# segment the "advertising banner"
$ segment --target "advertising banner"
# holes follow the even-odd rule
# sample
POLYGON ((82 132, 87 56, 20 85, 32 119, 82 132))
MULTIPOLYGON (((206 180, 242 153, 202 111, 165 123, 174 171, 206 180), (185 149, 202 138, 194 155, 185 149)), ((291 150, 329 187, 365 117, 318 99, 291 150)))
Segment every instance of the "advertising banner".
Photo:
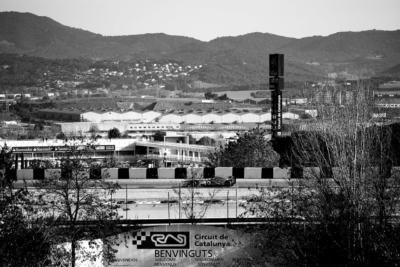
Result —
POLYGON ((163 226, 144 228, 136 232, 123 233, 117 237, 121 240, 120 244, 115 246, 117 252, 115 261, 105 266, 118 267, 139 266, 143 267, 164 266, 213 266, 217 267, 228 266, 239 266, 250 265, 250 259, 258 256, 261 253, 255 248, 250 235, 240 230, 229 229, 224 227, 208 226, 184 225, 176 225, 172 226, 163 226))

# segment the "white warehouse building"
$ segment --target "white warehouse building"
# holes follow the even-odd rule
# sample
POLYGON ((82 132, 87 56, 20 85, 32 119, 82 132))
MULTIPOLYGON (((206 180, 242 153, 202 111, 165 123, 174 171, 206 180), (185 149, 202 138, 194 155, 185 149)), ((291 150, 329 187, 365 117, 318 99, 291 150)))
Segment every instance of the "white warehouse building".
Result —
POLYGON ((282 114, 282 118, 285 119, 299 119, 299 115, 295 113, 290 112, 286 112, 282 114))
POLYGON ((196 123, 194 124, 202 123, 202 117, 203 116, 192 113, 188 113, 190 114, 186 114, 182 116, 184 122, 187 123, 196 123))
POLYGON ((209 114, 204 114, 202 117, 202 123, 210 124, 211 123, 222 123, 222 117, 220 115, 213 113, 207 113, 209 114))
POLYGON ((223 124, 224 123, 231 123, 236 122, 241 123, 241 116, 238 114, 232 113, 228 112, 230 113, 223 114, 221 119, 222 119, 223 124))
POLYGON ((105 112, 95 112, 89 111, 91 112, 85 112, 81 114, 82 121, 94 122, 117 121, 124 121, 147 122, 152 122, 157 118, 161 116, 161 113, 153 111, 139 112, 130 111, 124 112, 107 111, 105 112))
MULTIPOLYGON (((270 111, 258 111, 246 110, 242 111, 238 110, 199 110, 181 111, 163 112, 153 111, 153 110, 141 112, 129 110, 125 111, 118 110, 86 111, 82 112, 60 111, 45 110, 46 114, 45 119, 51 119, 62 122, 63 121, 75 121, 99 123, 108 122, 142 123, 169 123, 178 124, 182 123, 191 124, 213 124, 252 123, 262 123, 271 121, 271 115, 270 111)), ((291 112, 283 112, 283 119, 299 119, 299 115, 291 112)))
POLYGON ((246 123, 258 123, 262 122, 260 120, 260 116, 259 114, 251 113, 248 113, 241 115, 241 122, 246 123))
POLYGON ((160 123, 179 123, 183 122, 183 119, 181 115, 173 114, 168 114, 161 116, 161 118, 159 120, 160 123))

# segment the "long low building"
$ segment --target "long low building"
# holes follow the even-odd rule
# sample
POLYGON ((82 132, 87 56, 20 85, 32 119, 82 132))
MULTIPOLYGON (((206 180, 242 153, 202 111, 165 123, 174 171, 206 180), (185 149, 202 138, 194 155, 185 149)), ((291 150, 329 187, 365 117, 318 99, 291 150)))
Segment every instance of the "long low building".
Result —
POLYGON ((234 132, 247 131, 256 127, 262 127, 260 128, 270 129, 270 124, 245 123, 237 124, 223 124, 219 123, 207 124, 188 124, 166 123, 142 123, 122 122, 119 121, 115 122, 69 122, 55 123, 59 126, 59 131, 69 136, 78 136, 82 135, 87 136, 96 135, 107 136, 107 134, 110 129, 117 128, 122 133, 132 136, 154 135, 154 133, 158 131, 173 132, 185 132, 189 133, 198 132, 208 132, 213 133, 217 132, 221 133, 228 132, 234 132))
MULTIPOLYGON (((259 110, 255 111, 231 110, 197 110, 175 111, 165 112, 151 111, 127 111, 115 110, 93 111, 63 110, 43 109, 38 111, 37 115, 43 119, 63 121, 75 121, 98 122, 118 121, 123 122, 150 123, 152 122, 167 123, 207 124, 220 123, 262 123, 271 121, 271 112, 259 110)), ((292 119, 298 119, 299 115, 289 112, 283 113, 283 118, 292 119)))
POLYGON ((121 133, 141 134, 147 134, 145 133, 153 134, 158 131, 180 131, 182 128, 180 124, 162 123, 142 123, 126 122, 116 121, 112 122, 106 121, 108 122, 71 122, 55 123, 60 127, 60 131, 68 135, 73 135, 84 134, 82 135, 95 134, 106 135, 109 130, 113 128, 117 128, 121 133))
POLYGON ((182 143, 166 142, 153 142, 145 140, 127 139, 99 139, 95 141, 88 139, 57 140, 52 139, 50 140, 0 140, 0 148, 5 146, 9 148, 14 156, 17 166, 22 167, 29 167, 33 161, 40 160, 48 160, 56 162, 73 150, 77 150, 94 160, 101 160, 111 158, 115 158, 116 160, 131 163, 139 159, 158 160, 164 161, 166 165, 172 165, 177 162, 184 163, 195 163, 199 164, 203 162, 210 151, 214 151, 214 147, 182 143))

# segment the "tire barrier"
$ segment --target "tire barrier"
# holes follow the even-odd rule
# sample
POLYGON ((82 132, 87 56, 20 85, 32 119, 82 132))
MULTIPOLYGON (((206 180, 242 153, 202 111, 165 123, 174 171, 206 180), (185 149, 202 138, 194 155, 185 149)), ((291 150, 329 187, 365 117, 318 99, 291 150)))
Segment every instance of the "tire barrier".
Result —
POLYGON ((232 176, 236 177, 236 179, 244 179, 244 168, 240 168, 234 167, 232 169, 232 176))
POLYGON ((207 167, 209 168, 204 168, 203 175, 204 178, 210 178, 215 177, 215 168, 211 168, 207 167))
POLYGON ((129 176, 129 168, 119 168, 118 171, 118 177, 116 178, 121 179, 127 179, 131 178, 129 176))
POLYGON ((118 168, 109 168, 107 169, 102 169, 101 171, 101 175, 103 179, 118 179, 118 168))
POLYGON ((262 168, 261 171, 261 178, 264 179, 272 179, 274 178, 273 173, 273 168, 262 168))
POLYGON ((295 177, 300 179, 303 178, 304 178, 303 173, 303 168, 299 167, 293 167, 291 168, 290 169, 290 177, 293 178, 295 177))
POLYGON ((130 168, 129 171, 129 178, 132 179, 146 179, 147 168, 130 168))
POLYGON ((44 180, 45 178, 45 169, 33 169, 33 180, 44 180))
POLYGON ((187 173, 187 169, 185 168, 175 168, 175 179, 186 179, 188 178, 187 173))
POLYGON ((285 179, 289 177, 290 177, 290 168, 286 168, 274 167, 273 170, 273 177, 279 179, 285 179))
POLYGON ((17 180, 32 180, 33 178, 33 169, 18 169, 17 172, 17 180))
POLYGON ((187 171, 187 178, 193 178, 191 177, 198 178, 203 177, 204 169, 203 167, 198 167, 194 168, 188 168, 187 171))
POLYGON ((146 171, 146 179, 158 179, 158 169, 156 168, 147 168, 146 171))
POLYGON ((230 167, 216 167, 215 170, 215 176, 223 177, 227 177, 232 176, 233 172, 232 169, 234 168, 230 167))
POLYGON ((308 168, 303 168, 303 177, 301 178, 306 178, 321 177, 321 173, 320 168, 316 167, 310 167, 308 168))
POLYGON ((43 179, 45 177, 51 179, 59 179, 61 176, 61 169, 45 169, 44 171, 44 175, 43 179))
POLYGON ((91 170, 90 168, 89 175, 90 179, 94 180, 98 180, 101 179, 102 175, 101 177, 101 168, 92 168, 91 170))
POLYGON ((246 167, 244 171, 244 179, 261 179, 262 169, 263 168, 253 167, 246 167))
MULTIPOLYGON (((236 179, 262 179, 317 178, 321 178, 344 177, 349 174, 348 169, 335 167, 331 168, 308 167, 304 168, 299 167, 285 168, 276 167, 272 168, 248 167, 243 168, 229 167, 218 167, 214 168, 101 168, 95 168, 82 171, 82 175, 87 175, 92 179, 113 179, 117 180, 130 179, 191 179, 192 177, 199 178, 211 178, 217 176, 226 178, 230 176, 236 177, 236 179)), ((72 174, 58 169, 19 169, 17 170, 11 170, 15 175, 18 180, 39 180, 63 177, 72 174)), ((391 175, 400 175, 400 167, 391 167, 391 175)))
POLYGON ((158 179, 175 179, 175 168, 158 168, 158 179))

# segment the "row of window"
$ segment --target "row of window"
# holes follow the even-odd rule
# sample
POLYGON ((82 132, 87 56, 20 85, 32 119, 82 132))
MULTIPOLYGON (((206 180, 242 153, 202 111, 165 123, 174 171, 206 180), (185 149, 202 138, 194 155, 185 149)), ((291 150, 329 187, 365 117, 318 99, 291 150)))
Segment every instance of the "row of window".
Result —
POLYGON ((154 125, 152 126, 130 126, 130 129, 172 129, 176 128, 174 129, 179 129, 179 126, 164 125, 158 126, 154 126, 154 125))
POLYGON ((378 104, 378 106, 383 107, 392 108, 396 108, 400 107, 400 104, 378 104))

